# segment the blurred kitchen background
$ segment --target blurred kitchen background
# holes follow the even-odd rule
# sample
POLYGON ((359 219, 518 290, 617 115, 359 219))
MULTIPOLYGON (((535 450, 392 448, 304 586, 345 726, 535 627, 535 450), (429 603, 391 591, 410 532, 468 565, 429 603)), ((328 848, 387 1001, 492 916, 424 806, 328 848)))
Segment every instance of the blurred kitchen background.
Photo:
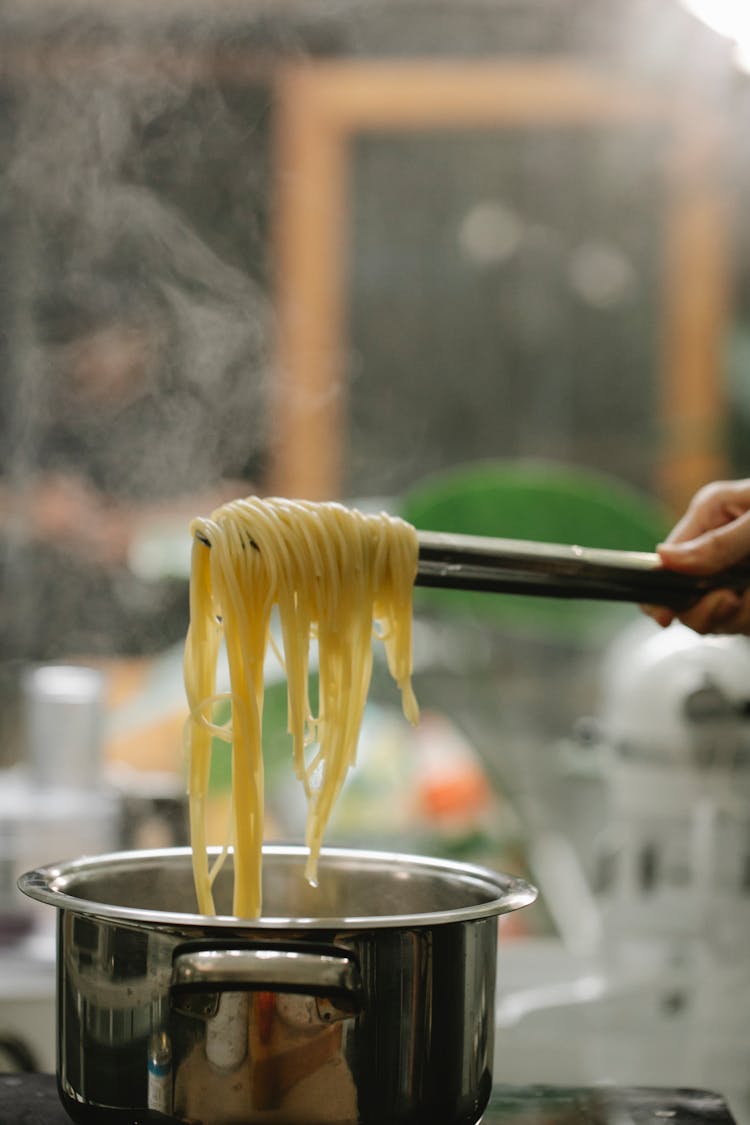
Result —
MULTIPOLYGON (((7 0, 0 12, 0 732, 0 1059, 4 1069, 54 1069, 54 919, 19 898, 14 881, 22 869, 87 852, 185 842, 181 648, 187 623, 188 519, 249 492, 336 499, 400 512, 421 527, 650 551, 702 482, 750 473, 750 230, 745 203, 750 182, 750 20, 744 0, 150 0, 7 0)), ((404 724, 393 688, 378 661, 359 756, 327 839, 457 856, 527 875, 541 888, 540 902, 502 927, 496 1080, 706 1086, 724 1093, 741 1123, 750 1122, 750 641, 697 638, 676 626, 661 635, 634 607, 422 592, 417 602, 415 684, 425 717, 416 731, 404 724)), ((288 773, 284 684, 269 670, 265 739, 270 837, 299 838, 304 810, 288 773)), ((211 779, 217 826, 225 823, 229 763, 217 744, 211 779)))

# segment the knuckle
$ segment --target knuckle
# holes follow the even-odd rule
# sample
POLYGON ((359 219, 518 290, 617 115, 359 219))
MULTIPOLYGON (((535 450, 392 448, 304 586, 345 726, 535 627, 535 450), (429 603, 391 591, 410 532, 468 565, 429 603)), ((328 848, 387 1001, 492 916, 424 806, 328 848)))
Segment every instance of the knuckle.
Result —
POLYGON ((717 504, 722 503, 727 494, 733 490, 733 482, 722 480, 713 481, 702 486, 695 493, 689 507, 693 511, 710 508, 717 504))

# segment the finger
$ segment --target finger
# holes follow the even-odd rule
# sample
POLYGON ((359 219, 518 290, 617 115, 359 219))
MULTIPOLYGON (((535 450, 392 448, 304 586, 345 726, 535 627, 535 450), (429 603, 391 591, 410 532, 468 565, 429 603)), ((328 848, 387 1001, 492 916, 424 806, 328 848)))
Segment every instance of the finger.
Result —
POLYGON ((730 522, 688 540, 679 542, 667 541, 657 547, 657 551, 665 566, 669 568, 695 574, 711 574, 745 560, 750 556, 750 510, 730 522))
POLYGON ((644 614, 654 620, 660 627, 665 628, 669 626, 675 618, 676 614, 667 608, 662 606, 644 604, 639 607, 644 614))
POLYGON ((679 614, 679 620, 699 634, 705 635, 715 633, 741 633, 746 619, 750 624, 750 602, 745 604, 743 598, 731 591, 724 590, 712 592, 690 609, 679 614))
POLYGON ((668 535, 666 541, 670 543, 690 540, 732 521, 750 509, 750 478, 737 481, 726 481, 714 482, 698 490, 691 500, 685 513, 668 535))
POLYGON ((740 598, 740 605, 735 611, 727 616, 722 623, 719 631, 730 634, 750 635, 750 597, 746 591, 740 598))

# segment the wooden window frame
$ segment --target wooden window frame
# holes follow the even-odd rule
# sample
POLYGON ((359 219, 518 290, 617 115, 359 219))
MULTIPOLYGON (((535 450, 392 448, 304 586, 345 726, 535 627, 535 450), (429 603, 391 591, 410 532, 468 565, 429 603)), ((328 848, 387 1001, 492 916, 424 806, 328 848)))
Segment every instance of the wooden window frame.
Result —
POLYGON ((347 239, 352 141, 361 134, 474 129, 530 129, 540 127, 664 125, 668 138, 663 155, 667 202, 663 240, 657 404, 659 426, 658 467, 654 490, 674 512, 681 509, 698 486, 727 472, 723 435, 725 408, 720 356, 727 319, 727 210, 721 172, 724 141, 719 121, 685 91, 667 91, 556 59, 537 61, 354 60, 283 64, 273 73, 275 168, 274 182, 277 336, 277 366, 272 411, 269 487, 275 494, 321 499, 339 497, 343 485, 348 411, 344 361, 346 346, 347 239))

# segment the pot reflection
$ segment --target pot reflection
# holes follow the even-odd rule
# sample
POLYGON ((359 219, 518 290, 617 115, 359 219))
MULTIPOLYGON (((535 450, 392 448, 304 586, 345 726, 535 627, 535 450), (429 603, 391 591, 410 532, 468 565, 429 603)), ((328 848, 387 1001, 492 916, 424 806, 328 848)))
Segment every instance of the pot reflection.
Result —
POLYGON ((228 992, 220 996, 215 1011, 203 1019, 181 1009, 172 1020, 180 1060, 174 1076, 174 1112, 182 1120, 218 1121, 217 1106, 224 1122, 244 1120, 251 1111, 255 1114, 274 1113, 274 1120, 309 1122, 331 1121, 348 1122, 358 1121, 357 1091, 348 1061, 349 1031, 345 1023, 331 1023, 327 1011, 321 1012, 315 997, 261 991, 254 993, 228 992))

